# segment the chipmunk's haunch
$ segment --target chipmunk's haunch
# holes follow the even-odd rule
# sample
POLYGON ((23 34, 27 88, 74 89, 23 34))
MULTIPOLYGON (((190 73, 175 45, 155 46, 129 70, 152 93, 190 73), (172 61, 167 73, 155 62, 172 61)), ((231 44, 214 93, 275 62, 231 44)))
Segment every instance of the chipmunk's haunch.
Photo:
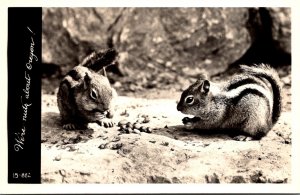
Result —
POLYGON ((113 126, 113 122, 109 119, 113 117, 114 109, 114 100, 117 95, 116 91, 111 86, 105 72, 105 67, 114 63, 116 63, 117 52, 113 49, 109 49, 101 52, 94 52, 85 58, 82 63, 72 69, 63 79, 60 84, 57 96, 58 107, 61 115, 63 126, 65 129, 86 128, 88 122, 96 122, 107 127, 113 126))
POLYGON ((182 122, 191 128, 202 129, 219 129, 241 131, 242 135, 235 137, 239 140, 245 140, 247 135, 252 138, 259 139, 266 135, 277 121, 281 112, 281 93, 280 80, 276 71, 269 66, 261 64, 250 67, 251 66, 241 65, 243 73, 236 76, 228 81, 220 83, 214 83, 208 80, 204 77, 199 79, 182 93, 180 101, 177 106, 177 110, 185 114, 194 115, 194 118, 185 117, 182 122))

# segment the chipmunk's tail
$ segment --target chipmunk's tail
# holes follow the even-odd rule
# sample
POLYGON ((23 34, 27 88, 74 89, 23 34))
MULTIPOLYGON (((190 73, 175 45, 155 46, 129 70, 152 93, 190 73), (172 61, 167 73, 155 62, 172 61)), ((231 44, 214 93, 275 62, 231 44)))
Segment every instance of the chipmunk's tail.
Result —
POLYGON ((88 68, 91 69, 96 72, 100 71, 102 69, 107 66, 118 63, 117 62, 116 59, 118 55, 117 51, 114 49, 105 49, 107 50, 102 50, 97 52, 93 52, 86 57, 81 63, 80 65, 88 68))
POLYGON ((250 66, 242 65, 240 66, 244 72, 245 72, 251 75, 266 79, 271 85, 273 92, 273 99, 272 118, 272 124, 275 124, 278 120, 280 116, 282 107, 282 95, 280 83, 280 79, 276 70, 272 68, 268 65, 263 64, 259 64, 259 65, 250 66))

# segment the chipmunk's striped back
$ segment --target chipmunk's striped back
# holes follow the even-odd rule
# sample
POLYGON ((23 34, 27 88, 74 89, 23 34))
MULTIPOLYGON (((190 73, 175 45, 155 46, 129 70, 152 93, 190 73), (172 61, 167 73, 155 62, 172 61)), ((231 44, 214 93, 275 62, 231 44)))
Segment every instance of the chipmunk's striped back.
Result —
POLYGON ((272 68, 268 65, 262 64, 258 65, 256 65, 252 67, 241 65, 241 67, 247 74, 255 76, 260 78, 264 80, 263 81, 267 80, 271 86, 273 96, 272 115, 272 122, 273 124, 277 122, 280 116, 282 107, 282 95, 280 83, 280 79, 277 72, 272 68))
POLYGON ((270 124, 276 123, 280 115, 281 111, 281 89, 279 85, 280 80, 277 74, 274 69, 267 65, 262 64, 260 65, 255 65, 251 67, 243 65, 241 67, 245 74, 240 75, 230 81, 226 87, 227 97, 231 99, 233 104, 237 104, 244 96, 250 94, 258 96, 262 98, 266 101, 267 105, 271 118, 270 124))

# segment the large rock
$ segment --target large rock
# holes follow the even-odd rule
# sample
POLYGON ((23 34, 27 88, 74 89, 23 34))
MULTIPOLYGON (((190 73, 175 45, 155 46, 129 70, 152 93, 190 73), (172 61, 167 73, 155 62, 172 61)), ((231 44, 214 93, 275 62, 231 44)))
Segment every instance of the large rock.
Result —
POLYGON ((169 8, 157 9, 150 9, 138 9, 128 10, 129 14, 120 22, 122 27, 119 31, 119 38, 115 41, 115 46, 122 52, 124 52, 126 59, 122 62, 128 69, 140 71, 145 69, 155 73, 161 70, 168 71, 175 71, 179 74, 182 73, 187 75, 199 73, 200 69, 204 68, 212 74, 225 70, 229 64, 233 62, 241 56, 250 47, 250 41, 247 30, 245 26, 247 19, 247 9, 242 9, 200 8, 179 8, 173 9, 169 8))
POLYGON ((273 39, 277 45, 277 47, 287 53, 291 54, 291 9, 289 8, 268 8, 272 22, 272 31, 273 39))
POLYGON ((76 8, 43 8, 43 19, 42 42, 42 59, 44 63, 48 63, 60 65, 65 72, 77 64, 88 54, 92 51, 95 50, 107 48, 108 35, 107 30, 114 20, 119 9, 95 8, 86 9, 76 8))
POLYGON ((187 75, 199 73, 202 68, 213 74, 220 72, 226 69, 228 65, 242 56, 249 47, 251 43, 246 27, 248 16, 247 8, 134 8, 43 8, 43 62, 64 65, 68 69, 76 64, 88 53, 92 50, 105 48, 113 46, 120 51, 120 68, 122 72, 131 76, 142 70, 149 70, 148 74, 166 71, 171 71, 182 72, 187 75))
POLYGON ((120 88, 124 89, 131 84, 137 86, 132 90, 148 87, 166 86, 172 83, 183 82, 184 88, 192 82, 192 78, 197 77, 199 73, 207 72, 211 75, 217 74, 227 69, 230 64, 249 63, 259 63, 263 62, 273 64, 278 62, 282 59, 281 54, 286 54, 287 61, 281 62, 286 65, 290 60, 291 44, 290 37, 291 33, 290 8, 43 8, 43 48, 42 58, 44 63, 56 64, 60 66, 63 75, 92 51, 112 47, 116 48, 120 53, 118 71, 128 77, 114 79, 125 84, 120 88))

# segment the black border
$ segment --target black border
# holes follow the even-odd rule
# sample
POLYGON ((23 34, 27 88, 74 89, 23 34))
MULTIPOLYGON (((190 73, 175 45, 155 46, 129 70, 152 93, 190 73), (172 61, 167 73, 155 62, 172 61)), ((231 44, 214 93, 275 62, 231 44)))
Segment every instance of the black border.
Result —
POLYGON ((41 62, 41 43, 42 21, 42 8, 29 8, 8 8, 8 48, 7 52, 8 74, 8 105, 7 109, 8 141, 8 183, 41 183, 41 95, 41 78, 40 74, 41 62), (26 89, 26 84, 28 84, 29 94, 26 98, 26 93, 22 90, 26 89), (22 119, 28 110, 26 120, 22 119), (20 147, 15 145, 19 143, 20 147), (21 144, 17 140, 22 141, 21 144), (23 141, 21 139, 24 137, 23 141))

